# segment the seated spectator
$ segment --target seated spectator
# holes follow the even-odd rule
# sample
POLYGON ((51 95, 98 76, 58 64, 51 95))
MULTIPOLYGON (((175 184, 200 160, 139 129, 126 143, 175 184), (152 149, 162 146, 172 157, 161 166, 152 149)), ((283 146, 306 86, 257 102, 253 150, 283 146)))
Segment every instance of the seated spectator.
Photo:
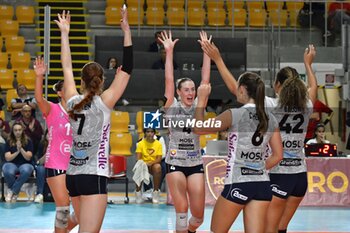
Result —
MULTIPOLYGON (((161 166, 162 174, 159 188, 161 189, 162 185, 166 175, 166 162, 165 164, 166 150, 167 146, 166 146, 164 137, 160 135, 156 134, 154 135, 154 139, 158 140, 161 143, 162 147, 162 153, 161 166)), ((143 186, 144 188, 143 199, 148 200, 152 200, 153 188, 153 184, 151 180, 149 185, 148 183, 148 185, 144 183, 143 186)), ((140 141, 142 140, 141 138, 140 141)))
POLYGON ((41 125, 39 121, 34 118, 31 114, 31 108, 29 105, 25 104, 22 108, 21 113, 21 117, 16 120, 16 121, 21 123, 24 127, 24 132, 28 138, 32 141, 33 145, 33 154, 35 155, 37 152, 39 143, 40 143, 43 134, 43 130, 41 125))
POLYGON ((323 123, 325 125, 328 123, 333 115, 333 110, 319 100, 316 100, 313 107, 313 113, 310 117, 306 134, 305 141, 306 142, 314 137, 314 132, 316 131, 316 127, 319 123, 323 123), (328 114, 328 115, 324 121, 320 121, 322 120, 322 114, 324 113, 328 114))
MULTIPOLYGON (((154 139, 155 133, 155 129, 149 128, 144 130, 145 137, 137 144, 136 152, 137 160, 141 160, 147 164, 149 172, 153 177, 154 187, 152 198, 152 202, 156 205, 159 201, 159 191, 162 173, 161 167, 162 151, 162 144, 158 140, 154 139)), ((136 203, 142 203, 142 198, 141 189, 142 183, 139 187, 136 183, 136 203)))
POLYGON ((15 98, 11 100, 12 116, 12 120, 14 120, 18 119, 21 115, 21 111, 23 106, 25 105, 29 105, 31 108, 31 113, 34 118, 35 116, 35 111, 37 106, 36 101, 34 97, 30 97, 27 93, 27 89, 25 85, 21 84, 19 84, 17 88, 17 92, 18 98, 15 98))
MULTIPOLYGON (((163 69, 164 71, 165 67, 166 53, 166 52, 164 48, 165 47, 161 47, 159 51, 160 57, 160 59, 153 63, 152 68, 153 69, 163 69)), ((176 62, 174 61, 173 60, 173 65, 174 69, 178 69, 178 66, 176 62)))
POLYGON ((316 127, 314 134, 314 138, 307 141, 306 144, 317 144, 330 143, 330 141, 326 140, 325 137, 325 126, 322 124, 318 124, 316 127))
POLYGON ((148 50, 150 52, 159 52, 160 49, 162 45, 161 41, 159 39, 161 36, 161 31, 157 31, 154 35, 155 39, 154 42, 151 43, 148 50))
POLYGON ((107 62, 107 64, 106 68, 109 69, 117 69, 118 67, 118 59, 115 57, 110 57, 107 62))
POLYGON ((340 2, 336 2, 330 3, 329 8, 328 15, 329 29, 333 35, 341 32, 341 28, 342 24, 346 22, 350 25, 350 3, 339 1, 340 2))
POLYGON ((34 168, 32 165, 32 155, 33 145, 31 141, 25 135, 23 127, 21 123, 15 122, 12 127, 11 132, 9 138, 6 143, 5 152, 5 162, 2 168, 3 173, 5 181, 8 187, 7 193, 5 199, 6 202, 16 202, 19 193, 22 186, 28 179, 32 175, 34 168))

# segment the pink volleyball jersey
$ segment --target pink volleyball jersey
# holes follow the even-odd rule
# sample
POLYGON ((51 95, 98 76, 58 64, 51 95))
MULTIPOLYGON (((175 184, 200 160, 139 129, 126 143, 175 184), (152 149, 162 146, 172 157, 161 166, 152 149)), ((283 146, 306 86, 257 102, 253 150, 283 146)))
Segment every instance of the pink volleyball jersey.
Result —
POLYGON ((55 104, 50 102, 51 109, 48 115, 45 117, 48 129, 48 145, 46 153, 46 157, 45 166, 47 168, 56 169, 67 170, 69 162, 71 146, 72 144, 72 135, 71 126, 69 122, 69 117, 67 113, 61 104, 55 104))

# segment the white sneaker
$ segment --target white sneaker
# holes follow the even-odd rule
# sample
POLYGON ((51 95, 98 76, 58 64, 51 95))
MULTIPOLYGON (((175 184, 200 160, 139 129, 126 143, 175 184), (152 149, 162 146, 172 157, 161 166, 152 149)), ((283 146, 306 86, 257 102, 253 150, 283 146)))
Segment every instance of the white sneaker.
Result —
POLYGON ((159 191, 154 191, 152 195, 152 203, 154 204, 158 204, 159 202, 159 191))
POLYGON ((135 194, 136 204, 140 204, 144 202, 143 201, 141 191, 137 192, 136 190, 135 194))
POLYGON ((37 194, 35 197, 34 202, 37 203, 43 203, 43 195, 41 194, 37 194))
POLYGON ((5 199, 6 202, 11 202, 13 194, 12 190, 8 188, 7 191, 7 193, 5 199))
POLYGON ((152 197, 153 189, 150 189, 148 190, 144 192, 143 191, 142 198, 147 201, 151 201, 152 199, 152 197))
POLYGON ((14 203, 16 203, 18 196, 19 195, 14 194, 12 197, 12 198, 11 202, 14 203))

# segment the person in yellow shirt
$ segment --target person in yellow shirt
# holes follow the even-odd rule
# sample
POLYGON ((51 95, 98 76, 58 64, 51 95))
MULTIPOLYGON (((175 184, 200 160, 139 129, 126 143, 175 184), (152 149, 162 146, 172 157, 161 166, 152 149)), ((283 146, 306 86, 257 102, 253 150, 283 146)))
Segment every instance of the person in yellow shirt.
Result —
MULTIPOLYGON (((143 160, 146 164, 148 166, 149 172, 153 177, 154 189, 152 196, 152 202, 156 205, 159 201, 159 191, 162 172, 161 168, 162 150, 162 146, 160 142, 154 138, 155 133, 155 129, 151 128, 146 128, 148 129, 144 129, 144 137, 137 145, 136 152, 137 160, 143 160)), ((142 196, 141 191, 142 183, 140 186, 136 185, 136 203, 142 203, 142 196)))

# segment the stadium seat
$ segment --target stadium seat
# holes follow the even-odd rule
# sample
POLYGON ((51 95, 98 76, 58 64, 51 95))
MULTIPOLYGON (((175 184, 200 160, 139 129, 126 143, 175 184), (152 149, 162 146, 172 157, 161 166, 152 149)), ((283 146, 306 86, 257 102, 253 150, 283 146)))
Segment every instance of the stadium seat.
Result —
POLYGON ((121 15, 121 11, 119 7, 109 6, 108 6, 105 11, 106 25, 120 25, 121 15))
POLYGON ((226 1, 225 5, 226 9, 228 12, 232 11, 232 6, 233 8, 234 9, 244 9, 245 4, 244 1, 239 1, 233 0, 235 1, 229 0, 227 1, 226 1))
POLYGON ((16 15, 17 21, 21 24, 33 24, 34 22, 35 13, 34 8, 33 6, 19 5, 16 8, 16 15))
POLYGON ((129 133, 121 133, 111 132, 110 135, 110 154, 113 155, 121 155, 128 156, 132 155, 131 150, 130 151, 132 144, 132 135, 129 133))
POLYGON ((8 20, 3 20, 1 23, 1 35, 4 36, 18 35, 19 28, 19 24, 18 21, 8 20))
POLYGON ((263 9, 254 9, 249 11, 249 26, 254 27, 262 27, 266 26, 266 22, 267 16, 266 11, 263 9))
POLYGON ((24 37, 20 36, 8 36, 6 37, 5 38, 5 44, 6 50, 8 53, 15 52, 23 52, 24 50, 25 42, 24 37))
POLYGON ((17 77, 16 75, 17 83, 20 84, 24 84, 27 88, 29 90, 34 90, 35 88, 35 83, 36 75, 34 70, 30 69, 19 69, 17 72, 17 77))
POLYGON ((304 3, 303 1, 287 1, 286 4, 287 10, 290 11, 299 11, 302 7, 303 9, 304 3))
POLYGON ((288 17, 289 26, 292 27, 300 27, 299 23, 298 22, 298 18, 299 10, 288 10, 288 14, 289 18, 288 17))
POLYGON ((1 20, 12 20, 14 15, 14 10, 13 6, 9 5, 0 5, 0 10, 1 20))
POLYGON ((111 155, 109 156, 110 172, 110 176, 108 182, 109 183, 121 183, 119 182, 125 183, 125 198, 124 202, 125 204, 129 203, 128 190, 128 186, 129 180, 127 176, 127 158, 124 156, 111 155))
POLYGON ((140 3, 140 8, 143 9, 144 9, 144 1, 142 0, 128 0, 126 1, 129 8, 131 7, 135 8, 139 8, 138 7, 140 3))
POLYGON ((13 89, 8 89, 6 92, 6 99, 7 111, 11 112, 12 110, 11 104, 11 100, 15 98, 18 98, 17 91, 18 90, 11 88, 13 89))
POLYGON ((2 90, 6 90, 11 89, 13 88, 14 74, 15 73, 11 70, 7 69, 0 69, 0 85, 2 90))
POLYGON ((232 11, 229 11, 228 14, 228 23, 231 27, 232 25, 232 19, 233 21, 233 25, 239 27, 245 27, 246 25, 247 18, 247 14, 245 9, 240 9, 236 8, 238 9, 234 9, 233 14, 233 20, 232 17, 232 11))
POLYGON ((168 12, 170 8, 184 8, 184 0, 167 0, 168 12))
POLYGON ((203 8, 188 8, 188 25, 191 26, 202 26, 204 25, 205 17, 205 12, 203 8))
POLYGON ((287 25, 288 14, 286 10, 278 9, 274 9, 276 10, 270 10, 269 13, 269 21, 270 25, 272 25, 276 27, 280 26, 281 27, 286 27, 287 25))
POLYGON ((268 11, 275 10, 279 10, 283 9, 284 5, 284 2, 278 1, 266 1, 266 6, 268 11))
POLYGON ((188 4, 187 7, 190 8, 203 8, 203 5, 204 1, 198 0, 188 0, 187 3, 188 4))
POLYGON ((264 1, 246 1, 247 6, 247 10, 249 11, 252 10, 257 9, 261 10, 264 9, 264 1))
POLYGON ((221 8, 210 7, 209 9, 208 7, 208 25, 211 26, 225 26, 226 14, 226 12, 223 7, 221 8))
POLYGON ((153 7, 160 8, 164 9, 164 0, 147 0, 147 11, 148 9, 148 8, 153 7))
POLYGON ((173 26, 180 26, 184 25, 185 12, 183 8, 173 7, 168 7, 167 14, 167 24, 173 26))
POLYGON ((141 6, 140 10, 138 7, 130 6, 129 5, 128 12, 128 16, 129 24, 132 25, 136 25, 140 24, 141 25, 143 24, 144 12, 141 6))
POLYGON ((6 120, 5 116, 5 112, 6 111, 0 110, 0 118, 4 120, 6 120))
POLYGON ((136 114, 136 119, 137 133, 139 134, 143 133, 143 116, 144 112, 142 111, 138 111, 136 114))
POLYGON ((111 132, 125 133, 129 132, 128 126, 130 122, 129 112, 116 111, 112 111, 111 116, 111 132))
POLYGON ((217 140, 218 136, 218 134, 214 133, 216 134, 212 134, 200 135, 200 146, 203 150, 204 147, 206 147, 207 141, 213 140, 217 140))
POLYGON ((0 53, 0 69, 7 69, 9 60, 8 55, 7 53, 0 53))
POLYGON ((207 0, 206 2, 206 6, 208 13, 209 11, 209 9, 212 8, 217 8, 224 9, 224 1, 218 0, 207 0))
POLYGON ((119 9, 122 7, 125 2, 124 0, 106 0, 106 3, 107 7, 115 7, 119 9))
POLYGON ((163 7, 159 8, 159 7, 148 6, 146 13, 147 25, 153 25, 157 26, 165 24, 164 23, 164 9, 163 7))
POLYGON ((28 69, 31 61, 30 54, 26 52, 13 52, 11 53, 10 54, 10 60, 12 67, 12 69, 16 70, 21 69, 28 69))

